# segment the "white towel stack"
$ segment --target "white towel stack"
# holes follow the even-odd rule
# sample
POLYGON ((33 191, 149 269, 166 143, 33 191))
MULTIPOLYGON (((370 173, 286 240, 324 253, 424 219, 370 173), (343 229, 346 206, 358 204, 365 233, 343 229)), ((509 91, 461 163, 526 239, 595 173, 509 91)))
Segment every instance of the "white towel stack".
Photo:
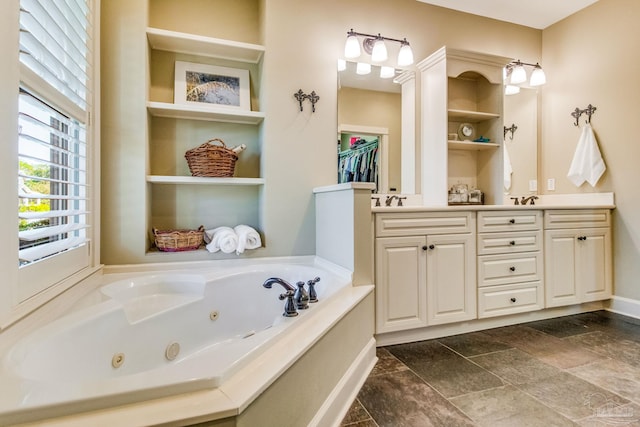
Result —
POLYGON ((589 124, 586 124, 583 129, 567 176, 571 182, 578 187, 586 181, 594 187, 606 169, 605 165, 600 152, 593 130, 589 124))
POLYGON ((208 251, 214 253, 220 251, 224 253, 231 253, 235 251, 238 255, 242 253, 247 249, 255 249, 261 247, 261 239, 259 233, 254 229, 247 225, 239 225, 233 228, 225 226, 218 227, 211 230, 206 230, 204 236, 205 243, 207 243, 206 248, 208 251))

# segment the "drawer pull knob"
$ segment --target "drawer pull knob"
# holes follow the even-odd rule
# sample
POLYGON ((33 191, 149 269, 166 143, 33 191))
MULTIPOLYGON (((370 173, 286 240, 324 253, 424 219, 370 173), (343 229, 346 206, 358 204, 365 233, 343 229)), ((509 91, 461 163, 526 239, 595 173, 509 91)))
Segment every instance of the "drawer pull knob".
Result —
POLYGON ((513 218, 509 220, 510 225, 511 224, 515 224, 515 218, 514 220, 513 218))
POLYGON ((512 272, 514 272, 516 269, 516 267, 514 266, 512 266, 508 269, 512 272))
POLYGON ((513 304, 514 303, 518 300, 514 297, 511 297, 510 300, 513 304))
POLYGON ((512 241, 509 242, 509 245, 513 246, 517 243, 516 242, 512 240, 512 241))

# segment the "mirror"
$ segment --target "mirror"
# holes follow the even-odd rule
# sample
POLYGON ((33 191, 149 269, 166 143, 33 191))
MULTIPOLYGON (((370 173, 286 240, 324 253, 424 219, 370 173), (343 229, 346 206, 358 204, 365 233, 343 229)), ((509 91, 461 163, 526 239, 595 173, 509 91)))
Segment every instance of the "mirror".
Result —
POLYGON ((410 193, 415 183, 415 174, 409 174, 415 161, 415 89, 413 72, 396 69, 393 77, 385 78, 380 77, 381 66, 371 65, 371 73, 359 75, 356 71, 357 63, 347 61, 345 69, 338 72, 338 141, 339 145, 338 182, 359 181, 367 181, 376 182, 378 193, 410 193), (410 162, 403 162, 403 158, 409 157, 410 162), (411 163, 410 167, 405 168, 403 163, 411 163), (355 165, 361 166, 353 171, 355 165))
POLYGON ((510 162, 512 171, 510 188, 504 190, 509 203, 508 197, 521 196, 537 192, 542 188, 534 189, 541 184, 537 182, 537 159, 538 121, 538 90, 534 88, 527 88, 523 87, 518 94, 504 96, 504 126, 508 128, 514 125, 518 128, 513 132, 507 132, 504 141, 507 157, 510 162))

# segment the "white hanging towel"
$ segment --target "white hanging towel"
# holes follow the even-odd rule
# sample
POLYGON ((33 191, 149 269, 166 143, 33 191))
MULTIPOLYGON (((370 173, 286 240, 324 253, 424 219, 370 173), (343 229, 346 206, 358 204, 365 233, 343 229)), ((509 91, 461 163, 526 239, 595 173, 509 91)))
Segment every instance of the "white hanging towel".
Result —
POLYGON ((503 141, 503 160, 504 164, 503 168, 504 172, 503 183, 504 181, 504 186, 505 192, 509 190, 511 186, 512 168, 510 157, 506 145, 506 141, 503 141))
POLYGON ((237 225, 234 230, 238 237, 238 245, 236 249, 236 254, 240 254, 244 252, 245 249, 255 249, 261 247, 261 239, 259 233, 253 228, 247 225, 237 225))
POLYGON ((221 226, 214 229, 205 231, 205 242, 207 242, 206 249, 210 252, 214 253, 220 251, 224 253, 232 253, 238 248, 238 237, 233 229, 225 226, 221 226))
POLYGON ((592 128, 590 124, 585 124, 582 131, 567 177, 578 187, 586 181, 594 187, 606 169, 606 167, 603 160, 592 128))

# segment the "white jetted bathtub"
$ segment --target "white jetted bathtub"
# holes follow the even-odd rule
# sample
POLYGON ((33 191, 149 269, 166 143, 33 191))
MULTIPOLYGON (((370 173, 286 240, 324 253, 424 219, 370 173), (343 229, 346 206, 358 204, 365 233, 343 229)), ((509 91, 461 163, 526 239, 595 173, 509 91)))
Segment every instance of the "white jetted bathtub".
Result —
POLYGON ((351 287, 350 276, 343 270, 331 265, 319 265, 315 262, 295 263, 264 262, 241 266, 201 268, 185 273, 179 271, 132 276, 106 284, 99 289, 103 300, 62 317, 28 335, 15 344, 2 360, 2 383, 0 387, 0 420, 21 419, 24 414, 40 412, 40 416, 49 416, 105 407, 192 391, 218 387, 269 348, 315 313, 319 313, 331 300, 340 298, 340 292, 351 287), (278 297, 286 290, 276 283, 270 290, 262 286, 265 280, 276 276, 296 287, 296 282, 320 278, 315 287, 319 302, 311 303, 295 317, 283 317, 285 302, 278 297))

